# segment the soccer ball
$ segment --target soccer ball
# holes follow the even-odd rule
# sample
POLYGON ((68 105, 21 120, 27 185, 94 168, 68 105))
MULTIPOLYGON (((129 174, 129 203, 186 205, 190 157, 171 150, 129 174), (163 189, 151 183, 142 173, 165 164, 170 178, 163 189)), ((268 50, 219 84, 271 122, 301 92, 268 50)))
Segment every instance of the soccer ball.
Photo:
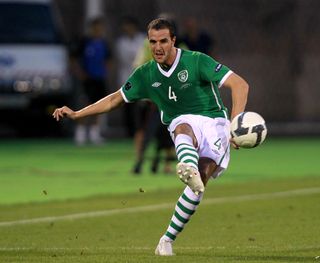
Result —
POLYGON ((267 128, 264 120, 262 116, 257 113, 253 112, 244 112, 239 114, 232 120, 231 125, 231 136, 236 144, 240 147, 245 148, 253 148, 261 144, 265 140, 267 133, 267 128))

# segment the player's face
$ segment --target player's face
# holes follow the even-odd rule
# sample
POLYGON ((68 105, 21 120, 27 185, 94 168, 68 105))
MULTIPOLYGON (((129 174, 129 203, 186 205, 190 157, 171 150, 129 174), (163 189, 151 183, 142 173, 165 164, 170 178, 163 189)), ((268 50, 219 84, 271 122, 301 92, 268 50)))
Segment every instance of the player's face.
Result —
POLYGON ((161 64, 172 65, 175 59, 176 54, 176 50, 174 46, 175 41, 175 37, 171 39, 169 29, 162 29, 158 30, 152 29, 148 31, 148 37, 152 54, 153 57, 157 63, 161 64))

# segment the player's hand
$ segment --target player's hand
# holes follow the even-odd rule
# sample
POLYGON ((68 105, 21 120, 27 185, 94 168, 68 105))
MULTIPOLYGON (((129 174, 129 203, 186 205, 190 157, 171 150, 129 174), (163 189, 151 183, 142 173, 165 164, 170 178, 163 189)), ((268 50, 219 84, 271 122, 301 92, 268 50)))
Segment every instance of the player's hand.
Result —
POLYGON ((56 118, 56 121, 58 121, 64 117, 67 117, 71 119, 75 119, 75 114, 76 116, 75 112, 66 106, 63 106, 63 107, 55 109, 54 113, 52 115, 55 120, 56 118))
POLYGON ((230 137, 230 143, 233 148, 237 150, 241 148, 235 143, 235 142, 232 137, 231 139, 230 137))

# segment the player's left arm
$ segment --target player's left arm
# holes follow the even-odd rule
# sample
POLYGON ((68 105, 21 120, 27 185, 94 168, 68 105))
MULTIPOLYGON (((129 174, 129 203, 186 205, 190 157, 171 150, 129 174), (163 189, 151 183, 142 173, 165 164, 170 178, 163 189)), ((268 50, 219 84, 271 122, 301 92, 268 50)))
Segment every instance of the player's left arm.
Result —
POLYGON ((232 101, 231 120, 237 115, 242 112, 245 111, 245 106, 246 106, 249 89, 249 85, 248 84, 243 78, 238 75, 234 73, 232 73, 224 82, 222 86, 223 87, 229 88, 231 91, 232 101))

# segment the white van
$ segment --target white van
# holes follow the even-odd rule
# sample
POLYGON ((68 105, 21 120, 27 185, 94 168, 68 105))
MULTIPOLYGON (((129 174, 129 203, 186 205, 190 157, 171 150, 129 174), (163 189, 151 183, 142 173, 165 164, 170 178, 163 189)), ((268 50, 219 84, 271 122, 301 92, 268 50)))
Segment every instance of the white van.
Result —
MULTIPOLYGON (((21 110, 25 111, 29 109, 37 110, 41 113, 47 114, 48 108, 56 104, 61 104, 63 99, 67 97, 71 91, 68 70, 68 54, 67 49, 63 42, 62 34, 59 17, 52 1, 48 0, 0 0, 0 111, 9 110, 21 110)), ((4 121, 2 117, 0 121, 4 121)))

